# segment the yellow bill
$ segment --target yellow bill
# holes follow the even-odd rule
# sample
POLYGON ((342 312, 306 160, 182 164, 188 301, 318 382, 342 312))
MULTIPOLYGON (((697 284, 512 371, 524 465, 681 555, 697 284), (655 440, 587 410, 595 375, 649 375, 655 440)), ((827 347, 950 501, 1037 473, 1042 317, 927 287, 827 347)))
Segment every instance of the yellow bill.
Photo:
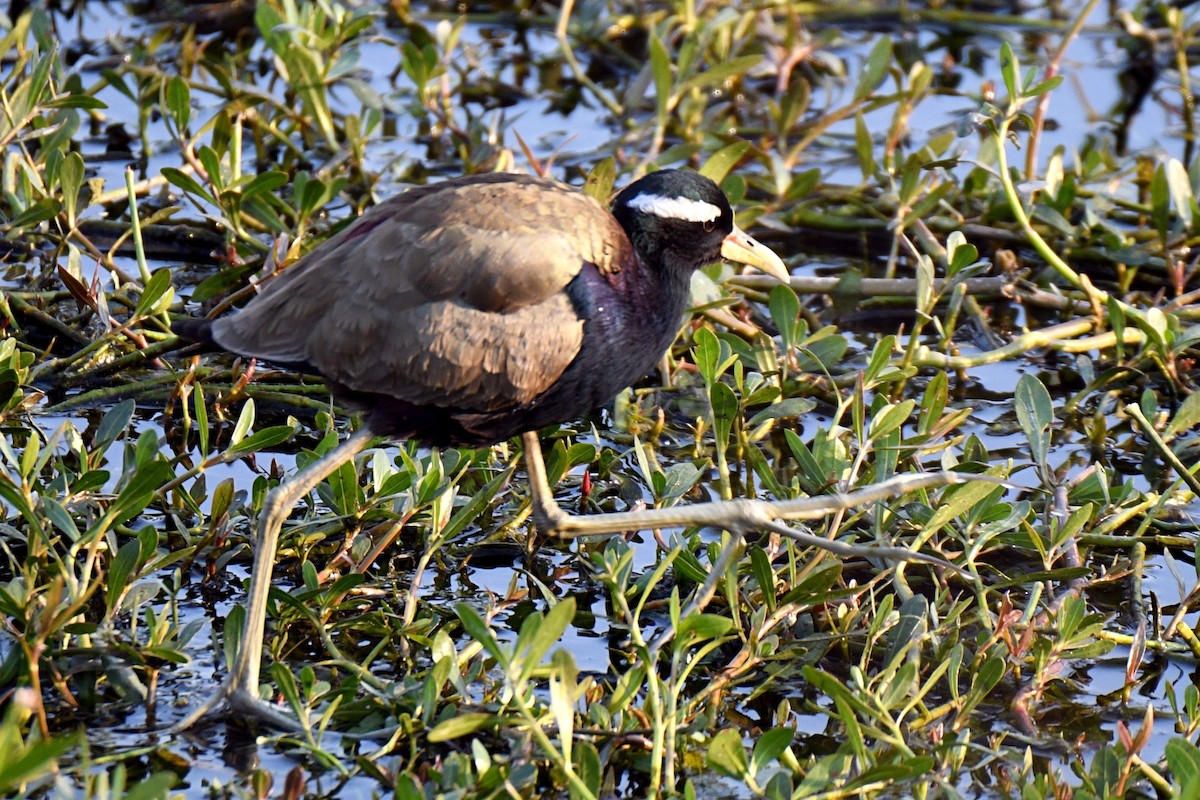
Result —
POLYGON ((748 265, 785 283, 789 282, 790 276, 788 269, 780 257, 769 248, 760 243, 736 226, 733 230, 722 242, 721 255, 728 260, 748 265))

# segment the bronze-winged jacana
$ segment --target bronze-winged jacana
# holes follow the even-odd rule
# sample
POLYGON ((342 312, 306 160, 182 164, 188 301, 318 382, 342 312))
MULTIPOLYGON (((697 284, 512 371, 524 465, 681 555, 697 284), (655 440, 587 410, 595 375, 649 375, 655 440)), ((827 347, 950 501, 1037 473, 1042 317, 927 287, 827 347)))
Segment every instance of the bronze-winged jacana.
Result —
POLYGON ((221 701, 287 727, 291 720, 258 700, 257 691, 268 594, 279 530, 295 502, 379 435, 418 440, 429 445, 483 446, 522 434, 536 524, 545 531, 598 532, 631 528, 591 527, 592 519, 569 516, 554 503, 534 431, 580 417, 647 373, 672 343, 687 304, 692 272, 723 257, 754 266, 786 282, 789 274, 778 256, 736 227, 728 200, 714 182, 692 171, 666 170, 649 174, 617 194, 610 212, 593 198, 557 183, 522 175, 495 174, 454 179, 408 191, 377 206, 278 276, 241 313, 214 320, 177 320, 173 328, 179 336, 235 353, 324 375, 336 397, 365 411, 365 425, 340 445, 268 494, 259 521, 245 626, 237 660, 223 686, 184 726, 221 701))

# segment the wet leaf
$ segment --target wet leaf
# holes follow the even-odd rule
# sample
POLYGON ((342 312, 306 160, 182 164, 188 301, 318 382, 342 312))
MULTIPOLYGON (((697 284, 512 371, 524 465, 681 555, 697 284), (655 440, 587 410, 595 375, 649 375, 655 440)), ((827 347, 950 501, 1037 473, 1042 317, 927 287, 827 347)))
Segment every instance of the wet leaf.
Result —
MULTIPOLYGON (((592 797, 600 797, 603 777, 603 769, 598 751, 593 743, 585 739, 575 744, 573 751, 573 765, 580 778, 587 787, 592 797)), ((570 797, 575 798, 581 797, 572 785, 570 797)))
POLYGON ((758 775, 773 762, 777 760, 792 743, 795 736, 795 730, 789 727, 776 727, 765 731, 754 745, 750 772, 754 775, 758 775))
POLYGON ((854 96, 855 100, 863 100, 871 95, 881 82, 892 61, 892 40, 888 35, 882 35, 873 44, 856 87, 854 96))
POLYGON ((1002 41, 1000 51, 1000 69, 1010 102, 1015 102, 1020 96, 1019 88, 1020 72, 1019 62, 1008 41, 1002 41))
POLYGON ((113 560, 108 574, 106 592, 106 603, 110 616, 116 609, 118 600, 125 591, 140 557, 141 549, 141 542, 135 539, 127 542, 122 546, 113 560))
POLYGON ((1029 442, 1034 462, 1045 469, 1049 448, 1050 438, 1049 427, 1053 421, 1052 400, 1043 383, 1031 375, 1025 373, 1018 381, 1014 397, 1014 401, 1017 419, 1029 442))
POLYGON ((502 718, 492 714, 476 712, 461 712, 441 721, 430 730, 426 738, 430 743, 437 743, 450 741, 477 733, 480 731, 493 729, 502 723, 502 718))
POLYGON ((191 110, 190 103, 190 89, 186 81, 181 76, 175 75, 167 82, 165 92, 166 106, 179 132, 183 132, 187 130, 190 119, 191 110))
POLYGON ((615 160, 612 156, 608 156, 595 164, 586 179, 583 188, 584 192, 603 204, 607 204, 613 192, 616 176, 616 165, 615 160))
POLYGON ((160 313, 169 306, 174 296, 174 290, 171 284, 171 274, 169 269, 164 267, 154 272, 141 295, 134 313, 134 317, 145 317, 160 313))
POLYGON ((706 756, 708 766, 728 776, 741 779, 749 774, 749 762, 739 733, 734 729, 727 728, 719 732, 710 740, 706 756))
POLYGON ((677 640, 681 643, 687 643, 690 638, 705 640, 715 639, 723 636, 733 627, 733 622, 729 618, 715 614, 705 613, 696 613, 684 617, 680 622, 677 634, 677 640))
POLYGON ((712 180, 720 185, 749 149, 751 144, 747 141, 739 140, 724 147, 709 157, 699 172, 712 180))

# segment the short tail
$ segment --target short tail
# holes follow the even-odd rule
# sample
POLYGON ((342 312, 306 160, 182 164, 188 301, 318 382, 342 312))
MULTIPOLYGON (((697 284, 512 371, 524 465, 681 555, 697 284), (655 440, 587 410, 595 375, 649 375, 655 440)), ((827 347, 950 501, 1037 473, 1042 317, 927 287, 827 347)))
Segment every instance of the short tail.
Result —
POLYGON ((176 318, 171 324, 173 332, 178 336, 184 339, 203 344, 209 347, 219 348, 213 337, 212 329, 214 320, 190 318, 176 318))

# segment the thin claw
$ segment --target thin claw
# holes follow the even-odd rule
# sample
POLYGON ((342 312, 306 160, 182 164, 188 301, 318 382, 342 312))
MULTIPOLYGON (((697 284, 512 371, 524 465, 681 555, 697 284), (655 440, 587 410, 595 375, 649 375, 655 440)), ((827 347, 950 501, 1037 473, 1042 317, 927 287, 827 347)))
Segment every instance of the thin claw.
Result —
POLYGON ((183 720, 167 728, 167 732, 173 734, 181 733, 193 727, 203 719, 214 716, 222 710, 226 713, 236 713, 240 715, 253 717, 274 729, 290 733, 303 733, 305 729, 304 723, 286 712, 264 701, 242 687, 234 687, 232 680, 227 679, 219 688, 204 700, 202 704, 183 720))
POLYGON ((182 720, 167 728, 167 732, 171 734, 179 734, 193 727, 203 719, 212 715, 219 708, 227 704, 231 693, 228 678, 220 687, 206 698, 199 707, 182 720))
POLYGON ((719 527, 732 532, 746 533, 772 520, 816 519, 837 511, 863 506, 916 491, 977 481, 1007 486, 1006 482, 992 476, 950 472, 918 473, 900 476, 846 493, 769 501, 741 499, 584 516, 565 513, 553 501, 546 479, 535 434, 523 434, 535 521, 547 527, 542 532, 560 540, 616 534, 630 531, 697 526, 719 527))
POLYGON ((228 705, 231 711, 252 716, 275 729, 290 733, 303 733, 306 728, 304 723, 286 712, 268 703, 244 690, 234 690, 228 699, 228 705))
POLYGON ((856 545, 829 539, 796 530, 777 521, 761 522, 761 527, 791 539, 803 545, 820 548, 841 556, 871 558, 879 558, 892 561, 921 562, 940 567, 954 572, 965 579, 975 580, 975 576, 968 571, 938 557, 901 547, 877 545, 856 545))

